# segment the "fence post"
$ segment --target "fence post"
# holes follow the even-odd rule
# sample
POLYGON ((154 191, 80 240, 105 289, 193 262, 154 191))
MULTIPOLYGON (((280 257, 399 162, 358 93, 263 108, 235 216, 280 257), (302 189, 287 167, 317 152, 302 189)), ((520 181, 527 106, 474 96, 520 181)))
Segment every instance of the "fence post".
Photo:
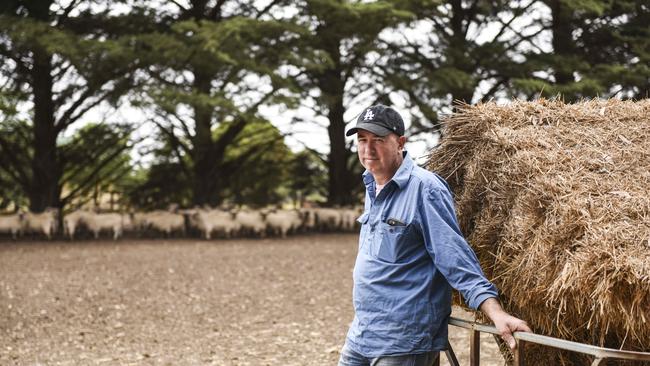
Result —
POLYGON ((479 366, 480 362, 480 331, 476 330, 472 330, 470 337, 470 366, 479 366))
POLYGON ((514 352, 514 365, 517 366, 524 366, 525 362, 524 361, 524 353, 525 345, 526 341, 520 340, 517 342, 517 346, 514 352))

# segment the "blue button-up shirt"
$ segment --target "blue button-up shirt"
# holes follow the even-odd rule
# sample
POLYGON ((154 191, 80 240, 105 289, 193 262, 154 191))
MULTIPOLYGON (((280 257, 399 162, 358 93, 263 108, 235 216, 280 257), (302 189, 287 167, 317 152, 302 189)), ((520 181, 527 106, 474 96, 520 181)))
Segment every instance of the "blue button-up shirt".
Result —
POLYGON ((485 299, 498 296, 496 287, 484 277, 476 256, 465 240, 458 226, 449 187, 441 177, 417 166, 406 153, 403 162, 393 177, 375 197, 376 183, 368 170, 362 175, 366 188, 365 209, 358 221, 362 224, 359 241, 359 248, 353 274, 353 300, 355 316, 347 336, 347 342, 351 349, 367 357, 421 353, 445 349, 447 344, 447 325, 451 310, 452 287, 460 291, 469 306, 476 310, 485 299))

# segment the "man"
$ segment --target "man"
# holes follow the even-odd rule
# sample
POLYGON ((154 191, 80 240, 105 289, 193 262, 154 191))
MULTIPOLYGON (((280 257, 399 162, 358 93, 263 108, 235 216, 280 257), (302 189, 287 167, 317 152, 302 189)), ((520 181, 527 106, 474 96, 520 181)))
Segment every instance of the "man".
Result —
POLYGON ((435 174, 417 166, 405 151, 404 123, 398 112, 384 105, 375 105, 364 110, 358 118, 356 126, 347 132, 347 137, 357 133, 358 156, 365 169, 363 180, 366 187, 365 209, 358 221, 362 224, 359 242, 359 249, 354 269, 353 301, 355 313, 339 362, 339 366, 371 365, 375 366, 400 365, 429 366, 447 346, 447 330, 451 307, 451 287, 460 291, 469 306, 475 309, 480 308, 491 320, 512 349, 516 347, 512 331, 531 331, 525 322, 506 313, 497 300, 497 288, 485 278, 474 253, 462 236, 456 220, 452 197, 446 182, 435 174))

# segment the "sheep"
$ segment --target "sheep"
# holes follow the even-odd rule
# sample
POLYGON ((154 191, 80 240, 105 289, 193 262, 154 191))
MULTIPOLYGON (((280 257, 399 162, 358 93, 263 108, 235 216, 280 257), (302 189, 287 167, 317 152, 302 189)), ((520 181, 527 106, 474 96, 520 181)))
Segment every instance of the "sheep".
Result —
POLYGON ((242 231, 244 231, 253 234, 254 236, 263 237, 265 236, 266 226, 267 226, 265 220, 266 213, 261 211, 255 210, 243 210, 236 213, 235 219, 241 226, 242 231))
POLYGON ((233 234, 241 229, 241 223, 235 220, 235 213, 216 209, 211 209, 207 210, 197 210, 190 215, 190 223, 201 231, 206 240, 211 239, 211 234, 215 231, 223 233, 227 238, 232 237, 233 234))
POLYGON ((45 235, 49 241, 56 230, 57 222, 57 217, 58 209, 49 207, 44 210, 43 212, 39 213, 26 212, 24 215, 23 228, 26 232, 39 232, 45 235))
POLYGON ((340 229, 342 220, 341 215, 338 209, 332 208, 316 208, 312 210, 314 210, 316 223, 315 226, 318 230, 325 231, 335 231, 340 229))
POLYGON ((185 234, 185 219, 183 214, 159 210, 146 213, 134 215, 134 221, 141 228, 150 227, 158 231, 164 232, 169 237, 173 231, 181 231, 185 234))
POLYGON ((0 233, 11 233, 13 240, 16 240, 18 234, 22 233, 24 214, 23 212, 19 212, 16 214, 8 215, 4 215, 0 216, 0 233))
POLYGON ((113 233, 113 239, 116 240, 121 237, 125 228, 127 229, 132 226, 132 220, 130 216, 131 215, 115 213, 89 213, 83 216, 83 222, 85 223, 89 230, 93 232, 95 239, 99 238, 99 233, 103 230, 111 230, 113 233))
POLYGON ((75 235, 76 231, 80 224, 87 225, 85 218, 94 213, 88 211, 82 210, 76 210, 64 216, 63 221, 64 229, 65 233, 69 236, 70 240, 73 240, 75 235))
POLYGON ((278 210, 269 212, 266 216, 266 220, 269 230, 274 234, 279 232, 282 238, 285 238, 288 232, 292 230, 296 230, 302 226, 305 220, 305 215, 307 212, 302 212, 295 210, 278 210))

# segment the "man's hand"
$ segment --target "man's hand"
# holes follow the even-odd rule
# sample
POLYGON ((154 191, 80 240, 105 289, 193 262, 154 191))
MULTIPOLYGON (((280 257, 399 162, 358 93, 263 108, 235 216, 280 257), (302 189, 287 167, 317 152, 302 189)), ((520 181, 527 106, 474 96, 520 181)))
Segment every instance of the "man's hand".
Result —
POLYGON ((533 332, 528 326, 526 322, 505 312, 496 298, 489 298, 480 305, 480 309, 489 317, 499 332, 502 339, 507 343, 511 350, 516 349, 516 342, 512 334, 513 332, 518 331, 533 332))

